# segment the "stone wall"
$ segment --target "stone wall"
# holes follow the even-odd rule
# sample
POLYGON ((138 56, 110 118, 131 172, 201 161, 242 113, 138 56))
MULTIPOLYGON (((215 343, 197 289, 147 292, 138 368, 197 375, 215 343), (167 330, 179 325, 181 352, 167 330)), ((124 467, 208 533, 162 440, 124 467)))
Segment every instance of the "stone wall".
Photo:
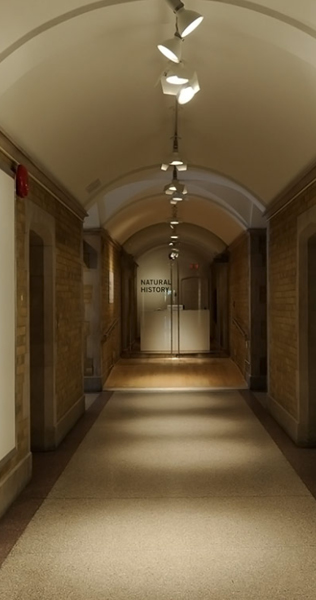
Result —
POLYGON ((121 247, 113 241, 105 232, 102 234, 101 247, 101 280, 102 284, 101 291, 101 357, 102 365, 101 370, 102 384, 103 386, 112 367, 120 357, 121 351, 121 247), (110 284, 110 277, 114 278, 110 284), (113 290, 109 289, 113 284, 113 290))
POLYGON ((122 350, 127 350, 134 341, 136 333, 136 264, 132 257, 125 253, 121 246, 112 240, 110 236, 102 229, 85 229, 84 234, 84 278, 85 336, 85 391, 98 391, 102 390, 111 369, 120 357, 122 350))
POLYGON ((229 283, 228 279, 229 275, 229 258, 227 253, 217 256, 211 265, 210 292, 210 332, 211 338, 216 342, 216 346, 229 353, 229 312, 228 289, 229 283))
POLYGON ((249 291, 250 299, 250 343, 249 347, 250 363, 249 385, 251 389, 266 391, 267 387, 267 238, 265 229, 252 229, 248 231, 250 247, 250 287, 249 291))
POLYGON ((56 325, 55 336, 56 350, 55 383, 57 422, 61 420, 66 414, 83 395, 83 355, 82 351, 83 335, 82 259, 82 221, 54 198, 49 192, 31 180, 28 202, 32 202, 53 217, 55 222, 55 321, 56 325))
POLYGON ((1 515, 26 484, 31 475, 30 401, 29 344, 29 234, 33 224, 26 220, 30 208, 34 207, 54 223, 54 238, 51 243, 54 247, 52 273, 53 288, 48 288, 51 293, 50 304, 52 312, 54 361, 54 365, 48 365, 54 375, 51 384, 53 392, 52 399, 54 406, 45 407, 54 417, 54 423, 50 422, 50 446, 57 445, 84 410, 82 345, 83 341, 82 257, 82 223, 84 215, 83 210, 71 197, 67 206, 67 196, 52 183, 51 190, 49 180, 43 175, 44 184, 41 181, 41 174, 33 164, 1 134, 0 144, 0 167, 14 174, 16 163, 23 162, 30 171, 29 192, 27 199, 16 198, 16 450, 12 458, 0 466, 0 513, 1 515), (1 150, 1 143, 5 151, 1 150))
POLYGON ((232 358, 236 363, 246 379, 249 372, 249 354, 248 350, 249 340, 250 305, 249 300, 250 271, 249 270, 249 253, 250 249, 248 231, 236 240, 229 248, 229 340, 230 354, 232 358))
POLYGON ((269 227, 269 255, 268 259, 269 285, 269 395, 294 418, 298 419, 298 292, 297 288, 298 278, 298 253, 297 220, 306 211, 316 205, 316 187, 314 183, 283 209, 271 216, 269 227))
POLYGON ((132 348, 137 336, 137 264, 132 256, 122 251, 121 258, 121 296, 122 300, 121 307, 121 326, 122 352, 129 353, 132 348))
POLYGON ((102 390, 101 373, 101 273, 101 233, 98 231, 90 232, 84 231, 84 273, 83 271, 85 320, 84 327, 84 363, 85 389, 88 393, 102 390))

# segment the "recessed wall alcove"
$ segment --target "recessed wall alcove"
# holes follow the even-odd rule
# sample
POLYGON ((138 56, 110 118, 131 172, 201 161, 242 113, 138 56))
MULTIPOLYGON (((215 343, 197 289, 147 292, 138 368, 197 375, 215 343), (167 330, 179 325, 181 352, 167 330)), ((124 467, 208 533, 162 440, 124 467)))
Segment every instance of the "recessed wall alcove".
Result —
POLYGON ((30 441, 31 450, 36 451, 48 450, 56 446, 55 434, 56 426, 55 391, 55 376, 54 325, 55 320, 54 293, 54 224, 51 218, 37 207, 29 203, 27 213, 27 224, 26 231, 28 260, 27 264, 29 287, 29 321, 28 354, 29 374, 28 383, 29 391, 30 441))
POLYGON ((316 446, 316 207, 314 207, 299 217, 298 222, 298 340, 298 384, 299 410, 298 437, 297 442, 304 446, 316 446))

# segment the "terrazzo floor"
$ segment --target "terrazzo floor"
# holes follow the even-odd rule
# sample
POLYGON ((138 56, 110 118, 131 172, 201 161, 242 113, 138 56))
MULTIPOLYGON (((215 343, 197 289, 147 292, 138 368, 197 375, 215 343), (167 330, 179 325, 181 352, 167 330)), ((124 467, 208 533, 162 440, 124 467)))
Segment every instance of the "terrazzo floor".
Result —
POLYGON ((162 393, 139 393, 117 392, 112 395, 59 478, 4 562, 0 571, 0 599, 7 600, 228 600, 237 598, 241 600, 316 600, 316 501, 303 482, 245 401, 245 392, 226 391, 222 392, 162 393))

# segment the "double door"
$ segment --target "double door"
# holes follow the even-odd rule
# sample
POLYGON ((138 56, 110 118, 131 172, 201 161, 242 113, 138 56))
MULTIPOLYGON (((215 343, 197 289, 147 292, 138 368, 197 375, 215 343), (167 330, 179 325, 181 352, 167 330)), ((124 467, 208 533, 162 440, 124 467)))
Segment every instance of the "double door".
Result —
MULTIPOLYGON (((169 277, 162 293, 161 289, 162 285, 154 285, 146 288, 154 291, 146 292, 152 294, 147 302, 143 302, 141 314, 141 326, 140 337, 141 351, 167 354, 173 356, 184 354, 207 353, 210 349, 210 315, 208 307, 209 288, 208 279, 202 277, 197 274, 187 275, 186 270, 182 268, 181 259, 170 260, 169 267, 169 277), (154 295, 158 296, 158 302, 154 295)), ((167 280, 156 279, 154 283, 167 280)))

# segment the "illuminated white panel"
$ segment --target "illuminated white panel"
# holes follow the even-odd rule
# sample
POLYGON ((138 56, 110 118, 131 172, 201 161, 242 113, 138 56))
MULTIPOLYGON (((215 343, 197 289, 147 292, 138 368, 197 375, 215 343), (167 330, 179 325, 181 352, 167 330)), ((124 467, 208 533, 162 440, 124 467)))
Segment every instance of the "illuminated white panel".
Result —
POLYGON ((14 179, 0 170, 0 271, 1 275, 0 286, 0 461, 10 453, 15 447, 15 202, 14 179))
POLYGON ((179 323, 177 313, 173 315, 173 320, 169 309, 161 311, 143 312, 141 319, 141 351, 154 352, 171 352, 171 326, 173 333, 173 350, 182 353, 201 353, 210 351, 210 317, 209 310, 180 310, 179 323), (178 324, 180 327, 180 346, 178 349, 178 324))

